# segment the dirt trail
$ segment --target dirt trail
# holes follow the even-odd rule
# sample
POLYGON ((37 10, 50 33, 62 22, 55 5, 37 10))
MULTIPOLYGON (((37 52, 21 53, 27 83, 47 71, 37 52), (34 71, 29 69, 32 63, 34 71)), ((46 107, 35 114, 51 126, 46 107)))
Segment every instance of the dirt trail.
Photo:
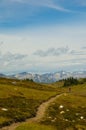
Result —
POLYGON ((27 122, 28 123, 35 122, 39 122, 43 117, 45 113, 46 109, 49 105, 51 103, 59 97, 63 95, 64 94, 59 94, 61 95, 56 95, 56 96, 51 98, 47 101, 41 104, 38 108, 38 110, 35 117, 28 119, 24 122, 20 123, 21 122, 17 123, 13 123, 12 125, 1 128, 0 130, 14 130, 20 125, 23 123, 27 122))

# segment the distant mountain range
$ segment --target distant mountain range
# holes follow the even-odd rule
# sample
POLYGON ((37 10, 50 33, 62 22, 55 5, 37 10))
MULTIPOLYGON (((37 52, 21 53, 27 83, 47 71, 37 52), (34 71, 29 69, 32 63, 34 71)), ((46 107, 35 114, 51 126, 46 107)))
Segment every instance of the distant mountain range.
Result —
POLYGON ((0 72, 0 77, 5 77, 7 75, 5 75, 1 73, 0 72))
POLYGON ((24 72, 13 75, 8 75, 0 74, 0 77, 4 77, 13 78, 22 79, 20 80, 25 79, 31 79, 36 82, 43 83, 50 83, 58 81, 62 79, 69 78, 67 77, 81 78, 86 78, 86 71, 76 71, 72 72, 62 71, 57 71, 59 72, 52 73, 38 74, 36 74, 24 72))

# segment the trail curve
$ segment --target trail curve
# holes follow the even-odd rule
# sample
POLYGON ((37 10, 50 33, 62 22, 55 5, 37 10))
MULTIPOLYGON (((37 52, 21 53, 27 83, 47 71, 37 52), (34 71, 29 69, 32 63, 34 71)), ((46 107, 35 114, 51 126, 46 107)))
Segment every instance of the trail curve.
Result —
POLYGON ((16 123, 14 123, 9 126, 4 127, 0 129, 1 130, 14 130, 20 125, 24 123, 29 123, 36 122, 40 122, 40 121, 44 116, 46 110, 50 103, 51 103, 57 99, 59 97, 63 95, 64 94, 60 94, 58 95, 54 96, 56 97, 51 97, 49 100, 44 102, 39 106, 35 117, 27 119, 26 121, 21 123, 22 122, 16 123))

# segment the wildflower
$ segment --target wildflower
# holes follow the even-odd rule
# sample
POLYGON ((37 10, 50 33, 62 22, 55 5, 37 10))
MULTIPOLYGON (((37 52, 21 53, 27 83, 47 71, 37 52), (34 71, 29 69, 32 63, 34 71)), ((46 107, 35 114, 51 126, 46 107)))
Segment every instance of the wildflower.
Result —
POLYGON ((80 119, 84 119, 83 115, 82 117, 81 115, 80 119))
POLYGON ((4 108, 0 109, 3 111, 8 111, 8 109, 4 108))
POLYGON ((61 110, 60 114, 64 114, 66 112, 62 111, 61 110))
POLYGON ((65 106, 62 105, 60 105, 59 108, 61 109, 65 106))

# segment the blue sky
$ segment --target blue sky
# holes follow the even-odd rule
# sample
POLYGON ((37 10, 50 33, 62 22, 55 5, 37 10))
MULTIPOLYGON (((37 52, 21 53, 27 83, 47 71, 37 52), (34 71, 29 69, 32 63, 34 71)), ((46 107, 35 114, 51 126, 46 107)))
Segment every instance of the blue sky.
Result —
POLYGON ((0 3, 0 62, 0 72, 5 73, 17 72, 24 71, 40 73, 41 72, 54 72, 62 69, 63 70, 75 70, 86 69, 86 15, 86 0, 33 0, 1 0, 0 3))

